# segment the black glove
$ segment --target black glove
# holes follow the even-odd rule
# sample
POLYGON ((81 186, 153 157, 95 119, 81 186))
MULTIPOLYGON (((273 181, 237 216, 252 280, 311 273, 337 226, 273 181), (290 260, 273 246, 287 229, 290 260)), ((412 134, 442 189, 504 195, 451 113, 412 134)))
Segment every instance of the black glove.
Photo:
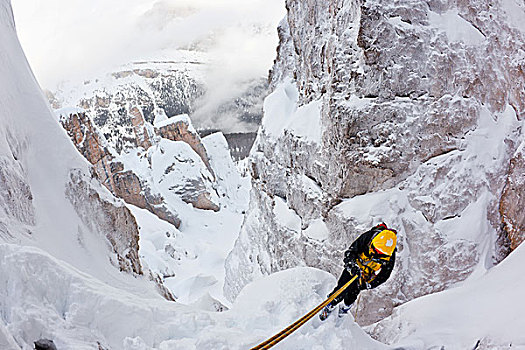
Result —
POLYGON ((346 250, 345 255, 343 259, 344 264, 345 262, 345 266, 350 263, 354 260, 351 252, 346 250))
POLYGON ((361 272, 361 270, 360 268, 355 261, 350 261, 346 263, 345 264, 345 269, 353 276, 360 276, 361 272))
POLYGON ((361 289, 371 289, 372 287, 370 283, 366 282, 362 282, 361 285, 361 289))

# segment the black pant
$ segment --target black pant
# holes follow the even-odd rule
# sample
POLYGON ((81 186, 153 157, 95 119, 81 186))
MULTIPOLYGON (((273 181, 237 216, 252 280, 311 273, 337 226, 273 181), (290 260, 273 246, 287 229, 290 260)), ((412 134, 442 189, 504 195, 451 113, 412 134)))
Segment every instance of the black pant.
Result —
MULTIPOLYGON (((348 286, 345 291, 335 298, 331 303, 334 306, 341 302, 344 298, 345 305, 350 305, 355 302, 356 299, 361 290, 359 282, 359 278, 358 278, 348 286)), ((330 296, 333 294, 348 282, 353 276, 345 269, 344 269, 338 281, 337 285, 334 289, 329 295, 330 296)))

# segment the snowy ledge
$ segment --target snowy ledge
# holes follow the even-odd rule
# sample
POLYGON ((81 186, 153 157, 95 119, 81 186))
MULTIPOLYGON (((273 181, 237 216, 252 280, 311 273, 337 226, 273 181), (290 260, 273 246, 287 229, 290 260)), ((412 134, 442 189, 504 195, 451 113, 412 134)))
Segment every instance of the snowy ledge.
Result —
POLYGON ((297 107, 299 94, 295 83, 288 79, 276 87, 275 91, 266 98, 264 102, 264 116, 262 122, 263 129, 269 135, 273 137, 278 138, 285 134, 285 130, 306 141, 320 144, 322 137, 322 129, 321 118, 322 100, 313 101, 305 105, 297 107))
POLYGON ((54 109, 55 116, 56 116, 58 120, 63 120, 64 118, 68 118, 69 116, 73 114, 78 114, 85 113, 87 112, 83 109, 78 107, 67 107, 55 110, 54 109))

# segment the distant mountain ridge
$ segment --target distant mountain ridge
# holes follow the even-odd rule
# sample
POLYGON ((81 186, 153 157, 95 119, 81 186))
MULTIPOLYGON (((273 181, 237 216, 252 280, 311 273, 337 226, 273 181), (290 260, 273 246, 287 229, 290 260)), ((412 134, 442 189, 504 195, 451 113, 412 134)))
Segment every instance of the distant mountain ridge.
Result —
POLYGON ((205 77, 208 67, 208 55, 202 52, 178 50, 180 57, 173 61, 157 61, 133 63, 100 77, 79 83, 66 82, 56 91, 46 91, 47 98, 54 109, 74 107, 81 108, 91 115, 95 124, 118 153, 134 148, 135 137, 130 116, 132 106, 140 108, 146 122, 153 124, 157 117, 162 118, 184 114, 188 114, 197 129, 215 129, 226 133, 255 132, 262 117, 262 102, 267 93, 267 81, 263 78, 251 80, 237 87, 229 94, 223 91, 223 96, 213 101, 209 101, 205 77))

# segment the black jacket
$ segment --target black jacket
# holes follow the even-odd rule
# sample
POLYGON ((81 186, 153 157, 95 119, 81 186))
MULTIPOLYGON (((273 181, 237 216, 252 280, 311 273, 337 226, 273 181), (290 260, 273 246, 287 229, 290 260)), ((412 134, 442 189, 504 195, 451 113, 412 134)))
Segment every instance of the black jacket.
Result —
MULTIPOLYGON (((364 233, 353 242, 349 249, 345 251, 345 255, 344 260, 345 264, 346 264, 352 261, 356 261, 359 255, 363 253, 367 256, 369 256, 370 245, 372 240, 375 235, 385 229, 385 227, 377 226, 364 233)), ((371 287, 374 288, 385 282, 390 276, 395 264, 395 259, 397 248, 396 248, 393 253, 390 259, 383 264, 380 271, 374 279, 370 283, 371 287)))

